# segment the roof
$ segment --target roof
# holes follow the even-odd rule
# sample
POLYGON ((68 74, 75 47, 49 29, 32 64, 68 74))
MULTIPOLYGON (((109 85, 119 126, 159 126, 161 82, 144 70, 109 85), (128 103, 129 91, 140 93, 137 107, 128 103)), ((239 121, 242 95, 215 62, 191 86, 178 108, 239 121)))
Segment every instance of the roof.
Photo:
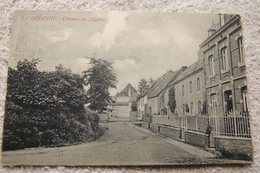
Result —
POLYGON ((173 81, 170 85, 174 83, 177 83, 186 77, 192 74, 200 69, 204 68, 203 67, 203 61, 204 60, 200 59, 199 60, 187 67, 187 69, 177 77, 175 81, 173 81))
POLYGON ((129 82, 126 87, 119 93, 116 94, 116 96, 128 96, 128 90, 130 87, 132 95, 134 92, 138 92, 137 91, 129 82))
POLYGON ((240 20, 240 16, 239 15, 235 15, 225 14, 225 16, 227 19, 227 20, 223 26, 219 27, 218 28, 214 33, 203 41, 199 46, 200 47, 202 47, 208 44, 208 42, 212 41, 214 38, 220 34, 222 34, 232 23, 238 21, 236 20, 240 20))
POLYGON ((168 84, 175 80, 175 79, 188 67, 184 66, 178 70, 174 72, 171 70, 169 71, 161 77, 156 80, 150 88, 147 95, 148 95, 148 98, 151 98, 156 97, 166 88, 168 84))
POLYGON ((131 88, 133 90, 131 91, 137 92, 135 88, 129 83, 127 85, 121 92, 123 92, 127 93, 128 92, 128 88, 131 88))

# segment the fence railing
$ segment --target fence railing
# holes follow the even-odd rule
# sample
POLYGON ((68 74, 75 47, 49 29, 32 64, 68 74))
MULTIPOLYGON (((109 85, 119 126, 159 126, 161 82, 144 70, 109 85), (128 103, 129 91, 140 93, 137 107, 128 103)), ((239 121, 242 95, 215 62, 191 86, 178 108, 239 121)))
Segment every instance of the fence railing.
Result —
POLYGON ((171 126, 173 127, 180 128, 187 130, 195 131, 204 133, 214 133, 214 135, 230 136, 237 137, 244 137, 249 138, 251 137, 250 130, 250 126, 248 113, 243 112, 239 115, 234 115, 231 113, 227 114, 224 116, 201 115, 196 115, 192 116, 192 115, 187 116, 165 115, 153 115, 152 118, 152 122, 154 123, 171 126), (209 131, 210 128, 210 132, 209 131))
POLYGON ((178 128, 182 128, 188 130, 201 132, 205 132, 207 127, 207 120, 208 120, 206 116, 197 116, 193 115, 187 116, 166 115, 153 115, 153 123, 161 124, 166 125, 172 126, 178 128))
POLYGON ((251 136, 250 129, 250 125, 248 113, 242 113, 239 115, 227 114, 224 116, 209 116, 209 123, 211 127, 212 125, 212 131, 215 132, 216 135, 228 136, 239 137, 243 137, 250 138, 251 136))

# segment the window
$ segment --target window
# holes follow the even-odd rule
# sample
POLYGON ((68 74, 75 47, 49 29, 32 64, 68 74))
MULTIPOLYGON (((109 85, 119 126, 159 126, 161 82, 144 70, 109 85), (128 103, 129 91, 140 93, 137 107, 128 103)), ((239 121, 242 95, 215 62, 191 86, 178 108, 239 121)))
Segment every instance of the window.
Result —
POLYGON ((214 76, 214 64, 213 60, 214 62, 213 55, 211 55, 208 57, 209 67, 209 74, 210 76, 214 76))
POLYGON ((211 94, 210 97, 210 102, 211 114, 212 116, 216 116, 217 114, 217 96, 214 92, 214 94, 211 94))
POLYGON ((182 85, 182 96, 184 96, 185 95, 184 90, 184 85, 182 85))
POLYGON ((224 101, 225 113, 228 114, 232 113, 233 107, 232 95, 232 91, 230 90, 228 90, 224 92, 224 101))
POLYGON ((184 103, 183 105, 183 115, 185 115, 186 109, 186 105, 184 103))
POLYGON ((192 94, 193 93, 192 82, 191 80, 190 82, 190 94, 192 94))
POLYGON ((201 114, 201 101, 198 101, 198 114, 201 114))
POLYGON ((200 78, 197 78, 197 91, 200 91, 201 87, 200 89, 200 78))
POLYGON ((240 37, 239 39, 238 37, 238 42, 239 56, 239 62, 242 64, 244 64, 243 48, 242 37, 240 37))
POLYGON ((242 98, 243 108, 243 112, 248 112, 248 106, 247 91, 247 87, 245 86, 246 87, 242 87, 241 90, 242 98))
POLYGON ((193 102, 191 102, 190 105, 190 113, 193 114, 193 102))
POLYGON ((222 69, 223 71, 227 71, 228 69, 228 63, 227 52, 227 48, 225 47, 221 49, 221 53, 222 65, 222 69))

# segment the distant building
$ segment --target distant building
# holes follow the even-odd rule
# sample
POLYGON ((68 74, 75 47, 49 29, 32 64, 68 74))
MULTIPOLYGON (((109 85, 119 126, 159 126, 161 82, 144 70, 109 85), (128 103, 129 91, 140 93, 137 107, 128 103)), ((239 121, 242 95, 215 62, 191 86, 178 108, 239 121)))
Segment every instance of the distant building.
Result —
POLYGON ((113 110, 111 116, 120 117, 129 117, 129 114, 131 110, 131 105, 132 101, 136 99, 137 95, 137 91, 136 90, 131 84, 127 84, 127 85, 119 94, 118 92, 114 98, 114 102, 113 103, 109 103, 108 108, 109 106, 109 109, 113 110))

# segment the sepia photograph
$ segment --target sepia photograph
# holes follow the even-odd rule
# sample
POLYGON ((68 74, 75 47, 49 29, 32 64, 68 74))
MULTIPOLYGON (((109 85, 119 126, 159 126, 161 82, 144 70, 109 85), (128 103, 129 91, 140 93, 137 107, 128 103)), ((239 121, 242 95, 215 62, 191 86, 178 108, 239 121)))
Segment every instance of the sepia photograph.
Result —
POLYGON ((10 56, 8 60, 8 72, 4 119, 2 153, 2 164, 7 166, 22 165, 105 166, 173 165, 237 164, 250 164, 253 160, 252 144, 248 103, 248 93, 243 38, 243 27, 240 16, 236 14, 207 14, 189 13, 109 11, 33 11, 20 10, 13 14, 11 35, 10 56))

